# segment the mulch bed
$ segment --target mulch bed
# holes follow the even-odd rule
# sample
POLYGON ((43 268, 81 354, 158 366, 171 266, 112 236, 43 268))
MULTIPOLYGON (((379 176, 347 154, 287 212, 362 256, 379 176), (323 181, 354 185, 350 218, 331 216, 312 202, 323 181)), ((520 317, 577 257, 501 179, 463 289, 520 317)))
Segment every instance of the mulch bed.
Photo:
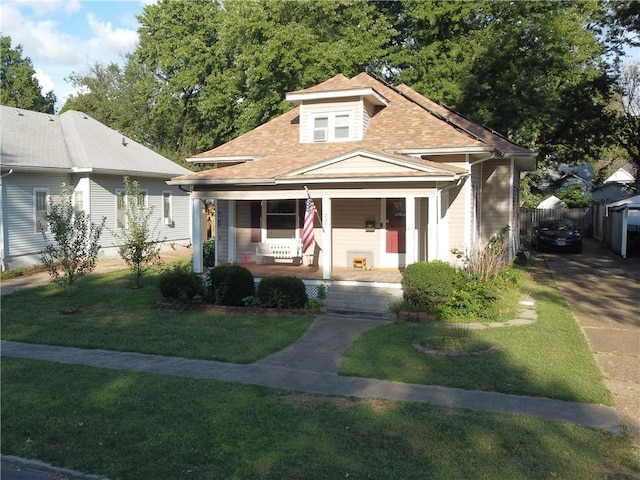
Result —
POLYGON ((240 313, 262 315, 305 315, 311 313, 315 311, 308 309, 282 309, 254 307, 232 306, 215 305, 207 304, 187 304, 164 302, 157 302, 155 306, 158 310, 167 311, 192 311, 209 312, 232 313, 240 313))

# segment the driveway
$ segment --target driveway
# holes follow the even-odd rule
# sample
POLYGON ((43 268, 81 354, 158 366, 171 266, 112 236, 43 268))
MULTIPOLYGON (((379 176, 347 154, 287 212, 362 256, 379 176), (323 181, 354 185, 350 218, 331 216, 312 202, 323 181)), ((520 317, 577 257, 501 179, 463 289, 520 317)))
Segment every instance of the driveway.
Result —
POLYGON ((605 377, 607 386, 614 395, 618 414, 627 426, 637 445, 640 446, 640 254, 623 259, 597 242, 587 239, 582 254, 556 253, 537 253, 537 257, 544 260, 566 300, 584 334, 605 377))

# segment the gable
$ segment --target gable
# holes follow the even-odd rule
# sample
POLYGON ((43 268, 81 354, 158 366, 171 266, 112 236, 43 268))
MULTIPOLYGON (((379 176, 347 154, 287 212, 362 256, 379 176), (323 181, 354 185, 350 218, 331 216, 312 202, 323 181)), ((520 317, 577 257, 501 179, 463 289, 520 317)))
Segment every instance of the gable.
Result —
POLYGON ((360 150, 356 150, 306 167, 289 172, 286 176, 294 176, 298 175, 319 177, 354 176, 368 177, 377 176, 399 176, 420 174, 425 175, 434 174, 453 177, 457 174, 467 173, 464 169, 453 167, 436 165, 435 163, 408 157, 402 158, 397 155, 388 155, 360 150))

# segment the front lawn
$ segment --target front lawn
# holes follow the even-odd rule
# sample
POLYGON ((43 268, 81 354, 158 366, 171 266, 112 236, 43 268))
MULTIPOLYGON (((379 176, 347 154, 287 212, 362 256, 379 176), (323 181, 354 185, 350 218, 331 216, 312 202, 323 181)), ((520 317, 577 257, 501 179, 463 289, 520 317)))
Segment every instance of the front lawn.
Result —
POLYGON ((546 397, 570 401, 613 405, 613 397, 606 387, 601 373, 590 350, 563 297, 549 278, 542 273, 537 273, 534 279, 530 274, 525 276, 523 288, 535 298, 538 317, 537 322, 531 325, 468 331, 468 336, 498 347, 497 353, 472 357, 448 357, 428 355, 412 347, 426 338, 451 334, 451 330, 427 322, 415 323, 400 321, 365 333, 345 353, 341 370, 342 375, 378 378, 410 383, 441 385, 451 387, 546 397))
POLYGON ((144 278, 144 289, 132 289, 131 273, 127 271, 92 275, 82 279, 72 297, 68 297, 55 285, 19 291, 2 297, 2 339, 6 340, 94 349, 104 349, 240 363, 251 363, 279 350, 296 341, 310 326, 314 316, 247 315, 209 312, 160 311, 153 306, 161 297, 157 284, 159 267, 148 272, 144 278), (78 309, 78 313, 68 315, 60 313, 70 305, 78 309))
POLYGON ((306 395, 262 387, 6 358, 2 362, 2 453, 37 459, 61 466, 116 479, 137 480, 224 479, 492 479, 529 480, 557 478, 591 480, 607 478, 624 479, 640 478, 640 464, 628 439, 594 429, 566 423, 410 403, 306 395))

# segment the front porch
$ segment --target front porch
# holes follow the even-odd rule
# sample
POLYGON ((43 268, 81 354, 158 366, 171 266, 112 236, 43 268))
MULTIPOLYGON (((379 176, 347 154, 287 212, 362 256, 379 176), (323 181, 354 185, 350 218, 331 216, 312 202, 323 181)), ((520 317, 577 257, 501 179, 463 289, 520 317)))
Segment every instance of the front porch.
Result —
MULTIPOLYGON (((368 283, 385 283, 398 284, 402 282, 402 274, 405 269, 395 268, 376 268, 369 270, 365 270, 357 268, 334 267, 332 270, 331 281, 359 282, 368 283)), ((316 266, 297 265, 286 263, 263 264, 251 263, 246 263, 242 265, 250 270, 255 277, 260 277, 279 275, 295 276, 303 280, 308 280, 323 281, 323 269, 316 266)))

